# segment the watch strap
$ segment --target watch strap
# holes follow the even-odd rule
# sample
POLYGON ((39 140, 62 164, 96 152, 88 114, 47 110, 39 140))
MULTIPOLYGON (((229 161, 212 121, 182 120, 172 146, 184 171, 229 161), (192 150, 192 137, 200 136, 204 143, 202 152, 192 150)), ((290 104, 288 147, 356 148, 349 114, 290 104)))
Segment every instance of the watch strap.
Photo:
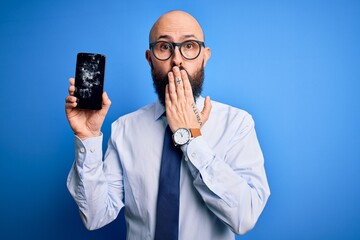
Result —
POLYGON ((197 138, 195 137, 201 136, 201 132, 199 128, 191 128, 189 129, 191 134, 192 138, 197 138))

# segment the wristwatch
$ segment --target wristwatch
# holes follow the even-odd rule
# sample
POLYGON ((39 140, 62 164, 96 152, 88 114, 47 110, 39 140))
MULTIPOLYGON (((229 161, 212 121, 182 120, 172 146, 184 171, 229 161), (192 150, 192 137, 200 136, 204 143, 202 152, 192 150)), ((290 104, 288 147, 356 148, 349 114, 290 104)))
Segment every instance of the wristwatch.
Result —
POLYGON ((200 129, 196 128, 189 128, 191 129, 185 128, 180 128, 176 130, 173 135, 173 139, 175 146, 181 146, 190 142, 190 140, 199 136, 201 136, 201 134, 200 129))

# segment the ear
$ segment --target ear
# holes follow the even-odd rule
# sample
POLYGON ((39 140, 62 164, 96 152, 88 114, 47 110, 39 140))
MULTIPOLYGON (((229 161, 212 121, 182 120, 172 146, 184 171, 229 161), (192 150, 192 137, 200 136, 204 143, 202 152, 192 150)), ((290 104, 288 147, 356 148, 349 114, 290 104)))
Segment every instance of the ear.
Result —
POLYGON ((211 56, 211 52, 210 48, 207 47, 203 50, 205 50, 204 55, 204 67, 205 67, 207 62, 210 58, 211 56))
POLYGON ((146 50, 145 54, 146 60, 147 60, 150 67, 152 66, 151 54, 150 50, 146 50))

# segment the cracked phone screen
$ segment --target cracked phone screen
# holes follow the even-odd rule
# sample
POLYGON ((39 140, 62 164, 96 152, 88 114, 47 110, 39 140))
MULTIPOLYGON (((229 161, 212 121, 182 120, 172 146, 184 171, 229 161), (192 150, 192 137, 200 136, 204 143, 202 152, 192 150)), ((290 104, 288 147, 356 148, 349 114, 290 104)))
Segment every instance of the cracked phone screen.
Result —
POLYGON ((74 95, 78 100, 77 108, 99 110, 102 106, 102 97, 104 82, 105 60, 105 56, 101 54, 83 53, 79 53, 77 56, 76 70, 75 77, 75 91, 74 95))

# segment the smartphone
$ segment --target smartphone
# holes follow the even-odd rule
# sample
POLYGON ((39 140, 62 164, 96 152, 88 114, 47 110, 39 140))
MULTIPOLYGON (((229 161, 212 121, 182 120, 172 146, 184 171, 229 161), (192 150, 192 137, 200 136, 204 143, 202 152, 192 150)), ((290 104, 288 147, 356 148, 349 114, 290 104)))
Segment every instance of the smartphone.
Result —
POLYGON ((81 109, 85 109, 100 110, 102 107, 102 95, 104 86, 105 68, 105 62, 106 58, 104 54, 88 53, 78 53, 77 56, 75 78, 75 90, 74 95, 78 100, 77 104, 77 108, 81 109))

